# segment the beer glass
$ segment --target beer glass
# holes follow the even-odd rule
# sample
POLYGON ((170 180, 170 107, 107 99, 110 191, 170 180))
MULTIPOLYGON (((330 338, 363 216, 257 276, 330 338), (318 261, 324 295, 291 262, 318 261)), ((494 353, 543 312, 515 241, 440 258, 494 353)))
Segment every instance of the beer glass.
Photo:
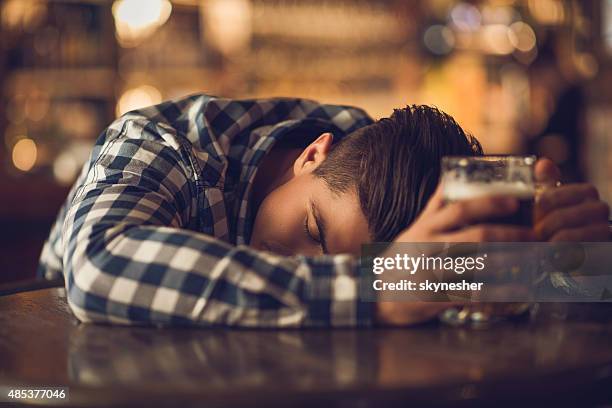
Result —
MULTIPOLYGON (((486 221, 492 224, 508 224, 529 227, 533 226, 534 201, 536 192, 534 169, 536 158, 532 156, 450 156, 442 158, 442 169, 441 178, 444 201, 448 203, 492 195, 504 195, 516 197, 519 203, 519 208, 515 213, 486 221)), ((501 319, 522 316, 529 310, 529 303, 507 302, 509 303, 472 303, 456 308, 451 308, 442 313, 440 317, 443 322, 453 325, 476 324, 486 324, 501 319)))

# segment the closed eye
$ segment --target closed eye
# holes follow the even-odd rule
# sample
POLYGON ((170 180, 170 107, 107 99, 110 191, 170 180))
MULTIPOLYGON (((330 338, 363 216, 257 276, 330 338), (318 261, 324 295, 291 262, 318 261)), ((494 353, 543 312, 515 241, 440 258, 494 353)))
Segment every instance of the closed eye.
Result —
POLYGON ((307 215, 304 220, 304 229, 305 233, 311 241, 315 242, 316 244, 320 244, 320 242, 317 238, 312 235, 309 228, 308 217, 307 215))
POLYGON ((321 248, 322 254, 329 254, 326 238, 326 229, 325 224, 318 211, 312 199, 310 199, 309 206, 310 211, 306 210, 305 228, 308 233, 309 237, 314 241, 318 243, 321 248), (317 228, 315 237, 310 232, 308 220, 311 213, 314 220, 317 228))

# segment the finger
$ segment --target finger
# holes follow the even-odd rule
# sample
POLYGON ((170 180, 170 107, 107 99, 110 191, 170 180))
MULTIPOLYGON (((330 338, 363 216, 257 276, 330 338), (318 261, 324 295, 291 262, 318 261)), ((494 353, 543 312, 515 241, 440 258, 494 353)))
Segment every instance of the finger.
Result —
POLYGON ((569 229, 565 229, 552 236, 551 241, 556 242, 605 242, 610 239, 610 235, 608 223, 600 223, 594 224, 585 227, 569 229))
POLYGON ((569 184, 553 189, 546 190, 539 195, 536 201, 536 205, 538 214, 545 214, 555 209, 575 205, 585 201, 595 201, 599 199, 599 195, 597 189, 590 184, 584 183, 578 183, 574 184, 569 184))
POLYGON ((445 241, 450 242, 506 242, 529 241, 535 241, 536 237, 530 228, 514 226, 500 225, 492 225, 482 224, 465 228, 460 231, 445 235, 445 241))
POLYGON ((516 198, 505 196, 487 196, 450 203, 437 212, 436 216, 430 218, 429 224, 432 230, 442 232, 460 228, 468 225, 498 217, 509 215, 517 211, 518 207, 518 202, 516 198))
POLYGON ((538 238, 542 240, 548 240, 556 233, 564 229, 581 227, 592 224, 599 223, 607 223, 610 210, 606 203, 599 201, 590 201, 577 205, 558 209, 551 212, 535 225, 534 229, 538 238))
POLYGON ((534 171, 535 177, 536 182, 544 184, 549 184, 553 185, 558 182, 561 178, 561 172, 557 165, 548 158, 540 158, 536 163, 534 171))
POLYGON ((443 184, 444 183, 440 182, 422 212, 422 214, 429 214, 434 212, 443 207, 444 203, 444 193, 443 184))

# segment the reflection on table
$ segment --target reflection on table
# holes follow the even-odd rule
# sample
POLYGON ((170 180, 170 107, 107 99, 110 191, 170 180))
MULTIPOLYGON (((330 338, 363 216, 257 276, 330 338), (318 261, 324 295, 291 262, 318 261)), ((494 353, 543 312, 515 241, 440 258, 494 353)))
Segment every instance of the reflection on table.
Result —
POLYGON ((546 311, 555 309, 546 305, 529 321, 497 324, 485 329, 457 328, 431 324, 410 329, 280 330, 195 329, 94 326, 78 324, 69 312, 63 289, 44 289, 0 298, 0 386, 23 385, 60 385, 70 387, 71 404, 128 404, 145 401, 150 405, 211 403, 226 406, 243 406, 263 404, 274 406, 314 405, 319 403, 376 405, 433 404, 468 402, 508 404, 526 398, 544 403, 593 402, 612 401, 612 350, 609 346, 612 329, 611 308, 607 305, 572 305, 566 319, 558 320, 546 311))

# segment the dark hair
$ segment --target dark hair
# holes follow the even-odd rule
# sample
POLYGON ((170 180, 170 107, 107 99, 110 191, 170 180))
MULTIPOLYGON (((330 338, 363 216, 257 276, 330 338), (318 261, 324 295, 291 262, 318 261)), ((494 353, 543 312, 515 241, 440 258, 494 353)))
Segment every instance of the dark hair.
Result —
POLYGON ((395 236, 412 223, 424 207, 436 188, 440 175, 441 157, 448 155, 482 155, 482 147, 474 137, 466 133, 451 116, 435 108, 423 105, 412 105, 402 109, 395 109, 391 117, 381 119, 348 135, 335 145, 324 162, 313 173, 324 180, 331 190, 337 194, 345 192, 350 188, 356 188, 362 210, 367 220, 373 242, 387 242, 393 240, 395 236))

